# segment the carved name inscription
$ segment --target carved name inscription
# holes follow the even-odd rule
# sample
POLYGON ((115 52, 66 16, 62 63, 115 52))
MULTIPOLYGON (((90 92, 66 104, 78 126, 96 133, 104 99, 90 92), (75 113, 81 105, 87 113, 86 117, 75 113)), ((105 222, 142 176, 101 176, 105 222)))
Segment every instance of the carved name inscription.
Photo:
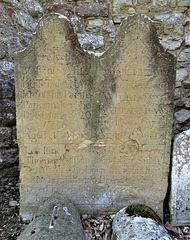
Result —
POLYGON ((158 42, 153 25, 146 17, 139 15, 127 18, 121 26, 114 45, 106 52, 98 57, 83 51, 80 46, 69 21, 61 15, 47 15, 38 25, 37 32, 28 48, 16 55, 16 94, 18 139, 20 151, 21 207, 21 216, 27 219, 31 218, 47 198, 54 196, 64 196, 69 198, 77 204, 81 212, 96 213, 112 213, 132 202, 140 202, 149 205, 161 216, 163 200, 166 194, 170 152, 171 130, 173 110, 174 73, 174 60, 172 56, 163 50, 158 42))

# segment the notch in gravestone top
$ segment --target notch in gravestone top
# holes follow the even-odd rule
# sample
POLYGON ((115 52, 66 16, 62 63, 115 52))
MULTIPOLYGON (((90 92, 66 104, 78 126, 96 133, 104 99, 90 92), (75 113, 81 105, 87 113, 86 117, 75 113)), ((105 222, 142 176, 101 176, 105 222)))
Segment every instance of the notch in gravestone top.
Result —
POLYGON ((101 214, 106 213, 111 214, 128 205, 132 202, 144 203, 152 208, 162 217, 163 201, 166 194, 170 155, 173 109, 173 99, 175 76, 174 66, 175 62, 173 56, 163 50, 158 40, 154 26, 149 19, 141 15, 132 16, 123 22, 113 45, 109 50, 99 57, 91 55, 80 47, 69 21, 61 15, 53 14, 45 16, 38 25, 37 30, 29 47, 16 55, 16 96, 18 140, 20 150, 21 208, 20 212, 22 217, 28 219, 34 215, 45 200, 52 196, 65 196, 72 200, 78 207, 81 213, 101 214))

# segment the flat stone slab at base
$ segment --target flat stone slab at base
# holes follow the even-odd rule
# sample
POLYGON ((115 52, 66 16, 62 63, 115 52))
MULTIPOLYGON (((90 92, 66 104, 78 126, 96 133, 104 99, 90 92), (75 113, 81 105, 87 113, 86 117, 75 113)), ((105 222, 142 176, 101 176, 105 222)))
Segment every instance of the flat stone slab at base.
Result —
POLYGON ((111 240, 172 240, 172 239, 165 228, 157 223, 157 222, 149 218, 138 217, 134 216, 128 216, 125 212, 125 208, 124 208, 118 212, 115 217, 113 221, 112 227, 112 231, 113 231, 111 240))
POLYGON ((190 129, 188 130, 183 132, 177 135, 174 140, 173 154, 172 165, 172 171, 171 194, 171 203, 170 208, 172 216, 172 225, 175 226, 181 226, 185 225, 190 224, 190 129))
POLYGON ((80 217, 80 216, 75 206, 68 200, 58 199, 54 199, 46 202, 34 219, 25 230, 16 240, 54 240, 52 239, 59 240, 85 240, 85 238, 80 217))

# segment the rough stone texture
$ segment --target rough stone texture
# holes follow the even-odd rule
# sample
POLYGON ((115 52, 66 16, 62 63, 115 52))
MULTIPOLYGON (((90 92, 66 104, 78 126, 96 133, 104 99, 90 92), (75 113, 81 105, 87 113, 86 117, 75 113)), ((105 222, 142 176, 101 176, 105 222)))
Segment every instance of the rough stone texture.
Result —
POLYGON ((179 55, 177 59, 178 65, 182 67, 185 67, 190 66, 190 49, 186 48, 188 49, 184 49, 179 55))
POLYGON ((11 143, 11 128, 4 127, 0 127, 0 147, 9 147, 11 143))
POLYGON ((16 240, 40 240, 38 239, 50 240, 54 239, 59 240, 85 240, 85 238, 79 213, 74 205, 69 201, 65 199, 53 199, 40 206, 42 207, 36 215, 34 219, 27 227, 24 231, 16 240))
POLYGON ((4 100, 6 101, 0 101, 0 110, 1 108, 0 115, 0 125, 2 126, 15 124, 16 116, 15 106, 15 102, 13 101, 8 101, 4 100))
POLYGON ((178 111, 174 114, 176 118, 176 120, 180 123, 182 123, 190 119, 190 111, 185 109, 182 109, 178 111))
MULTIPOLYGON (((91 32, 96 33, 100 31, 100 28, 95 26, 88 26, 87 28, 86 26, 86 31, 89 32, 91 32)), ((80 37, 79 40, 80 42, 80 37)), ((102 43, 104 43, 103 41, 102 43)), ((101 45, 102 47, 102 44, 101 45)))
POLYGON ((161 43, 163 47, 167 50, 174 50, 178 49, 181 45, 183 41, 183 39, 179 37, 174 36, 171 36, 167 37, 163 39, 160 40, 161 43))
POLYGON ((173 111, 173 98, 175 79, 174 58, 162 48, 158 41, 154 27, 147 17, 139 15, 133 16, 124 21, 120 29, 113 46, 105 53, 99 57, 83 51, 80 47, 69 21, 61 15, 56 14, 47 16, 40 23, 31 45, 24 51, 16 54, 16 89, 17 111, 18 141, 20 149, 21 179, 21 215, 25 218, 31 218, 44 200, 52 195, 56 196, 63 195, 69 197, 78 205, 81 212, 96 213, 111 213, 129 204, 133 201, 138 201, 152 207, 162 218, 163 202, 166 194, 170 157, 171 131, 173 111))
POLYGON ((177 0, 177 5, 180 6, 190 6, 190 1, 188 0, 177 0))
POLYGON ((98 49, 104 46, 104 37, 100 35, 90 34, 91 33, 87 33, 85 34, 78 34, 78 39, 80 44, 83 48, 88 50, 89 49, 98 49))
POLYGON ((160 225, 156 222, 153 220, 149 218, 145 218, 138 216, 128 216, 125 212, 125 208, 124 208, 117 213, 113 220, 112 229, 112 236, 111 240, 156 240, 172 240, 172 239, 164 227, 160 225))
POLYGON ((172 225, 176 226, 185 225, 190 223, 190 190, 189 192, 190 186, 190 170, 189 172, 190 164, 190 129, 188 130, 183 132, 179 134, 175 137, 174 142, 172 162, 172 166, 171 197, 170 208, 172 216, 172 225))
POLYGON ((14 82, 9 80, 1 79, 0 80, 0 99, 7 98, 13 98, 15 94, 15 91, 14 82))
POLYGON ((54 5, 49 7, 48 10, 50 12, 56 12, 62 14, 66 16, 68 16, 71 14, 69 13, 74 13, 74 9, 73 5, 66 3, 57 3, 59 4, 54 4, 54 5))
POLYGON ((19 160, 18 149, 11 149, 7 150, 5 149, 1 149, 0 154, 0 179, 6 178, 17 177, 18 177, 18 166, 19 160))
POLYGON ((121 12, 122 8, 125 8, 127 6, 133 6, 132 1, 133 0, 113 0, 113 13, 116 14, 121 12))
POLYGON ((185 36, 185 44, 186 46, 190 46, 190 32, 188 32, 185 36))
POLYGON ((183 14, 182 13, 172 12, 171 13, 167 13, 159 15, 156 15, 155 18, 157 20, 159 20, 167 25, 178 24, 176 23, 181 23, 183 18, 183 14))
POLYGON ((102 31, 104 32, 102 33, 109 33, 117 31, 116 30, 115 26, 112 19, 108 19, 110 20, 105 21, 103 27, 102 31))
POLYGON ((107 4, 95 3, 83 3, 82 5, 82 3, 77 6, 76 11, 79 16, 89 17, 89 16, 93 17, 91 16, 95 17, 99 16, 104 17, 108 16, 108 6, 107 4))
POLYGON ((188 76, 188 71, 185 69, 180 69, 176 71, 176 87, 181 87, 182 83, 188 76))
POLYGON ((72 17, 71 20, 72 25, 75 33, 81 33, 83 31, 83 27, 81 18, 77 17, 72 17))

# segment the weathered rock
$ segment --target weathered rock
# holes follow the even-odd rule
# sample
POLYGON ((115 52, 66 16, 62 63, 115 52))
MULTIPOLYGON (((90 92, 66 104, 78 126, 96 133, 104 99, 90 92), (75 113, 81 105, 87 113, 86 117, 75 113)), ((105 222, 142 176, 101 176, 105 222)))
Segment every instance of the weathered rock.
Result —
POLYGON ((16 17, 18 24, 25 28, 26 30, 33 31, 35 30, 37 22, 34 19, 31 15, 26 13, 22 11, 20 11, 16 16, 16 17))
POLYGON ((18 177, 19 172, 19 168, 18 166, 19 160, 18 149, 8 149, 10 150, 5 149, 1 149, 0 154, 0 179, 12 177, 18 177))
POLYGON ((12 81, 9 79, 0 79, 0 99, 3 98, 13 98, 15 94, 15 89, 13 81, 12 81))
POLYGON ((49 7, 48 6, 48 11, 50 12, 54 12, 62 14, 66 16, 69 16, 71 12, 72 13, 74 12, 74 8, 73 5, 66 3, 58 3, 53 5, 49 7))
POLYGON ((26 8, 32 17, 40 17, 43 13, 43 9, 39 3, 38 1, 34 0, 22 0, 21 4, 26 8))
POLYGON ((63 15, 55 14, 49 14, 39 24, 31 45, 25 50, 16 55, 17 118, 18 138, 20 150, 21 172, 21 216, 32 216, 44 198, 54 195, 58 196, 63 195, 68 197, 78 204, 81 212, 98 213, 112 213, 122 206, 126 206, 134 199, 142 203, 146 201, 162 218, 163 203, 167 190, 168 175, 170 158, 171 130, 173 119, 173 99, 175 79, 174 62, 174 57, 165 51, 159 43, 152 22, 145 16, 138 15, 130 17, 124 21, 118 33, 116 43, 105 53, 99 57, 93 55, 81 49, 69 21, 63 15))
POLYGON ((6 58, 4 57, 7 56, 8 52, 8 48, 6 43, 2 42, 0 42, 0 59, 6 58))
POLYGON ((45 204, 41 206, 41 208, 39 212, 34 219, 17 239, 18 240, 40 240, 38 239, 50 240, 54 239, 59 240, 85 240, 85 238, 79 213, 76 208, 71 201, 64 199, 52 199, 52 200, 45 202, 45 204))
POLYGON ((182 67, 190 66, 190 50, 189 48, 185 48, 179 55, 177 59, 178 65, 182 67))
POLYGON ((8 76, 12 78, 14 78, 14 63, 13 63, 9 61, 5 61, 5 60, 1 62, 0 65, 1 67, 0 72, 2 76, 8 76))
POLYGON ((4 127, 0 127, 0 147, 9 147, 11 143, 11 128, 4 127))
MULTIPOLYGON (((190 224, 190 190, 189 192, 190 186, 190 170, 189 172, 190 164, 190 129, 188 130, 183 132, 177 135, 174 140, 173 153, 172 162, 171 185, 171 197, 170 208, 172 216, 172 225, 177 226, 190 224)), ((190 116, 190 110, 189 112, 189 118, 190 116)))
POLYGON ((167 50, 174 50, 178 49, 181 45, 183 41, 183 39, 179 37, 175 36, 169 36, 167 37, 160 40, 160 41, 163 47, 167 50))
POLYGON ((128 6, 133 6, 132 0, 114 0, 113 3, 113 13, 116 14, 121 12, 123 8, 127 7, 128 6))
POLYGON ((146 218, 138 216, 129 216, 125 213, 126 209, 125 207, 124 209, 120 210, 115 216, 113 220, 112 229, 112 240, 140 240, 138 239, 145 240, 151 240, 155 239, 160 240, 166 239, 164 240, 172 240, 172 239, 164 227, 160 225, 155 221, 149 218, 146 218))
POLYGON ((180 6, 186 6, 186 7, 190 6, 190 1, 188 0, 177 0, 177 5, 180 6))
POLYGON ((115 26, 112 19, 108 19, 110 20, 107 20, 104 22, 103 29, 102 28, 103 33, 109 33, 117 31, 116 30, 115 26))
POLYGON ((14 200, 10 200, 9 203, 10 208, 11 207, 15 207, 18 206, 18 202, 14 200))
POLYGON ((83 27, 81 18, 77 17, 73 17, 70 19, 75 33, 81 33, 83 31, 83 27))
POLYGON ((190 118, 190 111, 186 109, 182 109, 180 110, 176 112, 175 112, 174 116, 175 114, 176 119, 179 123, 183 123, 189 120, 190 118))
POLYGON ((5 101, 0 101, 0 110, 1 108, 0 115, 0 124, 3 125, 11 124, 15 124, 16 116, 15 103, 14 101, 10 101, 4 100, 5 101))
POLYGON ((86 26, 86 31, 89 32, 91 32, 96 33, 100 31, 100 27, 94 26, 88 26, 87 28, 86 26))
POLYGON ((17 132, 16 127, 15 125, 12 129, 12 146, 14 147, 18 147, 17 136, 17 132))
POLYGON ((190 46, 190 32, 188 32, 185 36, 185 44, 186 46, 190 46))
POLYGON ((103 24, 103 20, 101 19, 92 19, 94 20, 90 20, 89 19, 88 24, 92 26, 96 26, 101 27, 103 24))
POLYGON ((175 100, 179 99, 181 96, 180 88, 176 88, 175 91, 175 100))
POLYGON ((89 33, 84 33, 86 34, 78 34, 78 39, 81 46, 82 47, 85 49, 89 50, 90 49, 98 49, 104 46, 104 37, 100 35, 97 35, 89 33))
POLYGON ((182 13, 172 12, 171 13, 167 13, 159 15, 156 15, 155 18, 156 20, 160 20, 162 22, 167 25, 178 24, 176 23, 181 23, 183 18, 183 14, 182 13))
POLYGON ((176 87, 181 87, 182 83, 188 76, 188 71, 185 69, 178 69, 176 72, 176 87))
POLYGON ((108 16, 108 6, 107 4, 97 3, 81 3, 77 6, 76 11, 79 16, 90 17, 90 16, 97 17, 97 16, 106 17, 108 16))
POLYGON ((157 0, 156 2, 155 0, 155 5, 160 7, 164 7, 167 6, 167 0, 157 0))

